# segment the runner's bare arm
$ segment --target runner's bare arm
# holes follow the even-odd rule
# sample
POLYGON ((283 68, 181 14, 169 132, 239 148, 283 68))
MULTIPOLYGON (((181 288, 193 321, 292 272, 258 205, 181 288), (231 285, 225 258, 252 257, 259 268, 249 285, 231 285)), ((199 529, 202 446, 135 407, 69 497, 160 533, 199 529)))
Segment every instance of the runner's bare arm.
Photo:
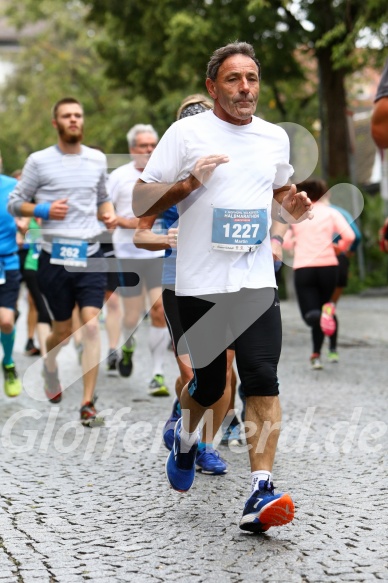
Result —
MULTIPOLYGON (((59 199, 50 204, 49 209, 49 218, 52 220, 63 220, 65 217, 69 208, 67 204, 67 198, 59 199)), ((20 207, 19 215, 25 217, 31 217, 35 216, 35 209, 38 205, 34 203, 27 202, 23 202, 20 207)))
POLYGON ((113 203, 109 201, 106 201, 99 205, 97 215, 99 220, 103 221, 107 229, 114 229, 117 225, 117 219, 114 208, 113 203))
POLYGON ((135 217, 136 218, 128 218, 120 216, 117 216, 117 226, 122 228, 125 229, 137 229, 139 223, 139 219, 135 217))
POLYGON ((185 179, 174 184, 156 183, 146 183, 140 179, 134 186, 133 195, 132 206, 134 214, 138 217, 145 217, 160 213, 164 211, 185 199, 196 187, 192 187, 196 180, 192 175, 185 179))
POLYGON ((312 209, 312 202, 304 191, 298 192, 295 184, 289 185, 273 190, 272 219, 279 222, 292 224, 294 223, 313 218, 312 209))
POLYGON ((134 214, 138 217, 143 217, 158 214, 180 202, 201 186, 207 182, 218 165, 229 162, 227 155, 210 155, 200 158, 196 163, 194 168, 188 177, 173 184, 159 183, 146 183, 140 179, 135 185, 133 192, 133 202, 132 202, 134 214))
POLYGON ((136 247, 153 251, 167 249, 171 248, 168 242, 168 235, 154 233, 151 229, 158 215, 155 214, 150 216, 145 217, 138 219, 138 226, 133 237, 133 241, 136 247))

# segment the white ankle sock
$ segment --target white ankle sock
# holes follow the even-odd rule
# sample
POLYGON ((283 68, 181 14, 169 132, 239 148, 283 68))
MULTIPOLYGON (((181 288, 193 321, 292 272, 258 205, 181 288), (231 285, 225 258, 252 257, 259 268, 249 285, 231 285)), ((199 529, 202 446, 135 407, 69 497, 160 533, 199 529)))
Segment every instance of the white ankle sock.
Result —
POLYGON ((272 473, 266 470, 259 470, 257 471, 251 472, 251 491, 252 493, 257 490, 259 489, 259 482, 263 480, 271 482, 272 478, 272 473))
POLYGON ((167 327, 159 328, 151 325, 149 332, 148 338, 148 342, 149 348, 151 352, 153 363, 153 377, 156 374, 163 374, 164 367, 164 363, 168 348, 170 340, 170 336, 167 327))
POLYGON ((128 328, 124 326, 122 328, 125 341, 124 343, 126 347, 127 348, 131 348, 134 342, 134 336, 133 336, 136 329, 137 328, 128 328))
POLYGON ((199 441, 199 432, 198 428, 193 432, 192 433, 185 431, 182 424, 180 432, 181 447, 181 451, 184 453, 187 453, 195 443, 199 441))

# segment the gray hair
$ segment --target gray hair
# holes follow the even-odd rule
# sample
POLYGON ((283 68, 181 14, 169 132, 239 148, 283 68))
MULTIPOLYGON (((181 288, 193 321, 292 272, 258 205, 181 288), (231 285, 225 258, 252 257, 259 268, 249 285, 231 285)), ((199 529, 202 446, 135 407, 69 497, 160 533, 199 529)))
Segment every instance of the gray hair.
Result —
POLYGON ((151 124, 136 124, 128 131, 127 136, 128 145, 130 148, 136 146, 136 138, 138 134, 143 133, 149 133, 153 134, 156 140, 158 140, 158 135, 156 131, 151 124))
POLYGON ((235 41, 223 47, 216 49, 210 59, 207 67, 206 76, 213 81, 216 80, 219 68, 226 59, 231 56, 241 54, 250 57, 254 61, 258 68, 259 79, 261 71, 260 63, 256 57, 253 47, 249 43, 243 42, 235 41))

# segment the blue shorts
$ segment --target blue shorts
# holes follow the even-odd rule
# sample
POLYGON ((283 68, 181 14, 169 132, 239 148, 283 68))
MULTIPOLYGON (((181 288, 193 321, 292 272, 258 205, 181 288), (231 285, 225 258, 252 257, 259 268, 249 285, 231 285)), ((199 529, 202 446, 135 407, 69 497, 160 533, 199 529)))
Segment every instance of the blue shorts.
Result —
MULTIPOLYGON (((106 272, 104 270, 104 264, 101 263, 102 270, 98 271, 79 270, 72 272, 68 271, 63 265, 50 264, 50 254, 42 250, 39 258, 38 277, 38 282, 40 290, 46 301, 54 321, 65 321, 71 318, 73 309, 77 303, 80 309, 87 307, 93 307, 102 309, 107 282, 106 272)), ((102 258, 103 256, 100 250, 87 259, 102 258)))
POLYGON ((9 270, 5 271, 6 280, 5 283, 0 285, 0 307, 7 308, 15 311, 19 293, 21 278, 20 270, 15 270, 9 270))

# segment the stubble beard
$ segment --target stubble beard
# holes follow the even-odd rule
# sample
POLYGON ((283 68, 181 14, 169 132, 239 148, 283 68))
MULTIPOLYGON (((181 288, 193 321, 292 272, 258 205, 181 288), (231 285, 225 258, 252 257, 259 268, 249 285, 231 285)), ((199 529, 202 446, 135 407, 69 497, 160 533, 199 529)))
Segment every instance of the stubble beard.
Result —
POLYGON ((257 104, 258 103, 253 102, 248 105, 241 105, 237 101, 234 105, 236 113, 240 119, 248 119, 253 116, 256 110, 257 104))

